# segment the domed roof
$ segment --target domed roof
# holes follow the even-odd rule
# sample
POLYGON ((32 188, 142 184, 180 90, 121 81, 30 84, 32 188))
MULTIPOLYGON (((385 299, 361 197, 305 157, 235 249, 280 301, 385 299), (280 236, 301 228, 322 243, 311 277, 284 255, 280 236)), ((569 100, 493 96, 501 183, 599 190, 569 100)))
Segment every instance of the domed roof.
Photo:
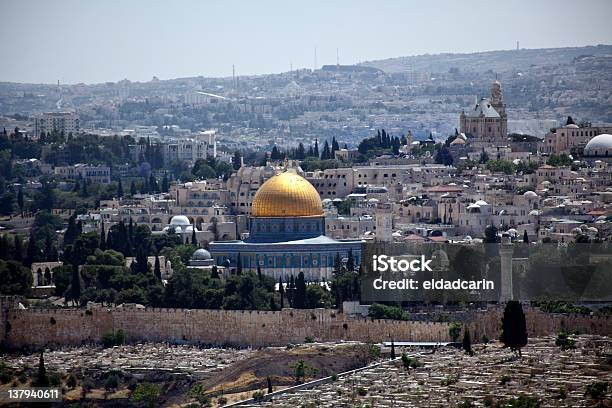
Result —
POLYGON ((567 128, 574 129, 578 129, 579 127, 575 124, 571 123, 573 124, 566 125, 565 127, 567 128))
POLYGON ((592 149, 612 149, 612 135, 608 134, 601 134, 596 136, 590 140, 587 144, 585 148, 585 155, 592 149))
POLYGON ((526 197, 537 197, 537 193, 536 193, 533 191, 526 191, 523 195, 526 197))
POLYGON ((189 225, 191 224, 189 220, 186 216, 182 215, 175 215, 177 216, 173 216, 170 222, 170 225, 175 225, 173 226, 182 225, 189 225))
POLYGON ((253 200, 251 214, 254 217, 289 217, 312 216, 321 216, 323 212, 321 199, 316 189, 307 180, 295 173, 285 171, 270 178, 259 188, 253 200))
POLYGON ((212 258, 210 253, 206 250, 202 248, 196 250, 193 254, 191 258, 193 260, 208 260, 212 258))
POLYGON ((486 201, 482 200, 479 200, 475 202, 476 205, 481 206, 485 206, 489 205, 486 201))

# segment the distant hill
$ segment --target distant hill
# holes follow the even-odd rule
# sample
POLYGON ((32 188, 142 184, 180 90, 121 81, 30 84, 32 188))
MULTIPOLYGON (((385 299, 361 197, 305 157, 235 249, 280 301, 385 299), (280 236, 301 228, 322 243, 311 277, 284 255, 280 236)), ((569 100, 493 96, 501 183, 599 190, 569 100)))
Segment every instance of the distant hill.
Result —
POLYGON ((482 52, 467 54, 427 54, 415 56, 391 58, 382 60, 362 62, 362 65, 379 69, 389 73, 398 73, 414 71, 421 72, 447 72, 452 68, 458 68, 462 71, 481 72, 491 70, 495 72, 500 72, 523 70, 533 65, 540 66, 564 64, 571 63, 574 58, 586 56, 593 56, 612 55, 612 45, 599 45, 595 46, 536 49, 525 49, 482 52))

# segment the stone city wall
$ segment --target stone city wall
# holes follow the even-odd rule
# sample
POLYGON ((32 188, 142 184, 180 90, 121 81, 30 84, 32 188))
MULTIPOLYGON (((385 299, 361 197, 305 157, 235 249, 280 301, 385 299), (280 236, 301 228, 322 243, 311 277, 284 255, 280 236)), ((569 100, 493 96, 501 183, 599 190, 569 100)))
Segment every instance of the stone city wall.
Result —
MULTIPOLYGON (((176 309, 94 308, 90 310, 78 309, 18 309, 14 303, 5 299, 0 299, 2 311, 0 325, 0 338, 5 346, 13 348, 42 346, 48 344, 76 345, 87 343, 99 342, 104 334, 122 329, 126 334, 128 341, 186 342, 219 345, 248 346, 281 346, 290 343, 301 343, 308 337, 318 341, 355 341, 378 342, 391 340, 402 341, 449 341, 448 323, 413 321, 374 320, 327 309, 268 311, 239 311, 176 309)), ((610 318, 572 315, 551 315, 528 307, 526 313, 528 330, 531 337, 557 333, 562 329, 572 332, 612 335, 612 327, 610 318)), ((484 334, 490 339, 496 339, 499 335, 499 326, 503 310, 498 307, 481 312, 475 312, 467 319, 474 341, 479 342, 484 334)))

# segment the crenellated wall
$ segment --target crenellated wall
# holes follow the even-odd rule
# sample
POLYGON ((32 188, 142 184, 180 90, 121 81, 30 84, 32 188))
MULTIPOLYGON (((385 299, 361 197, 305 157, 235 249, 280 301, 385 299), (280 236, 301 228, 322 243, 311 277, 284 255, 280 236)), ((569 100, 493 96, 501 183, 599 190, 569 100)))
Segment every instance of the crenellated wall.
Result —
MULTIPOLYGON (((448 323, 408 321, 374 320, 327 309, 268 311, 236 311, 214 310, 113 308, 73 309, 18 309, 13 298, 0 298, 1 311, 0 332, 2 343, 11 348, 52 344, 64 344, 77 345, 85 343, 99 342, 104 334, 121 329, 125 332, 129 341, 182 341, 207 344, 243 346, 281 346, 290 343, 301 343, 309 336, 318 341, 335 341, 346 340, 376 342, 393 340, 400 341, 448 341, 448 323)), ((573 315, 549 315, 532 308, 526 308, 528 330, 531 337, 557 333, 562 328, 569 331, 607 335, 612 335, 612 322, 610 318, 573 315)), ((473 313, 468 319, 474 341, 479 341, 485 333, 490 340, 498 337, 502 308, 493 308, 486 311, 473 313)))

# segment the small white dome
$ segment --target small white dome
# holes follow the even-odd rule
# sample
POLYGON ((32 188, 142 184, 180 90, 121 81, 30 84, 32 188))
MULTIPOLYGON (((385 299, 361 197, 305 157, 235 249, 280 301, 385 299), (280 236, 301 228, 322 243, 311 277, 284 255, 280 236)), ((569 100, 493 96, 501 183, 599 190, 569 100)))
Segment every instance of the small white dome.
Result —
POLYGON ((210 252, 202 248, 196 250, 193 254, 191 258, 193 260, 208 260, 212 258, 210 252))
POLYGON ((539 215, 539 211, 537 210, 533 210, 529 212, 529 215, 532 216, 537 216, 539 215))
POLYGON ((566 125, 565 128, 574 129, 578 129, 579 127, 575 124, 568 124, 570 125, 566 125))
POLYGON ((173 216, 170 222, 170 225, 189 225, 191 224, 189 220, 186 216, 182 215, 176 215, 178 216, 173 216))
POLYGON ((482 200, 477 200, 475 204, 479 206, 484 206, 489 205, 486 201, 482 200))
POLYGON ((539 196, 533 191, 528 191, 523 194, 525 197, 529 197, 534 198, 539 196))

